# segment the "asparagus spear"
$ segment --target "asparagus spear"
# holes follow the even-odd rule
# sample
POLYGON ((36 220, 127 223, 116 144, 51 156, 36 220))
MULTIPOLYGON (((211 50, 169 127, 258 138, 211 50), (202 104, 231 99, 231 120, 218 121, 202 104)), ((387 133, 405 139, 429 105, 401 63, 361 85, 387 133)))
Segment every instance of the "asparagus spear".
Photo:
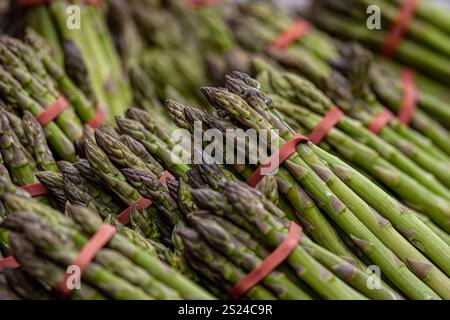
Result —
POLYGON ((149 153, 156 158, 177 177, 182 177, 189 170, 189 166, 182 161, 182 159, 178 158, 165 143, 154 134, 149 131, 140 123, 134 120, 124 118, 117 116, 116 121, 121 131, 125 134, 129 135, 143 144, 149 153))
POLYGON ((46 170, 56 172, 58 171, 58 167, 51 151, 48 146, 43 129, 37 121, 29 111, 25 111, 23 119, 23 124, 25 133, 30 144, 33 152, 34 157, 40 170, 46 170))
POLYGON ((90 139, 86 137, 84 141, 86 155, 93 170, 94 170, 101 176, 102 180, 106 183, 110 190, 116 194, 125 204, 130 205, 141 197, 138 192, 127 183, 125 177, 121 173, 111 162, 103 151, 94 143, 90 139))
MULTIPOLYGON (((254 197, 252 197, 248 187, 240 183, 233 182, 224 186, 224 193, 235 210, 244 216, 247 221, 253 224, 265 237, 264 241, 267 246, 273 249, 278 246, 287 234, 286 224, 278 222, 276 218, 268 213, 254 197), (246 203, 241 202, 245 199, 246 203)), ((299 278, 303 280, 324 298, 333 299, 365 299, 361 295, 336 278, 327 270, 313 259, 298 245, 288 258, 287 261, 296 272, 299 278)))
MULTIPOLYGON (((25 37, 27 42, 33 49, 37 51, 41 60, 50 76, 57 82, 59 89, 63 92, 65 97, 68 99, 83 123, 85 123, 93 118, 96 112, 92 97, 86 96, 67 75, 63 68, 52 60, 50 54, 50 49, 45 41, 31 29, 27 29, 25 37)), ((90 82, 87 78, 83 83, 90 82)))
MULTIPOLYGON (((229 259, 238 266, 243 268, 249 272, 251 271, 263 261, 241 243, 235 239, 229 234, 219 225, 210 220, 203 219, 194 213, 189 216, 189 220, 193 226, 210 245, 218 250, 229 259)), ((275 270, 261 281, 280 299, 309 299, 309 296, 300 289, 293 283, 280 271, 275 270)))
POLYGON ((152 167, 149 168, 146 163, 133 153, 128 147, 118 140, 111 136, 102 132, 101 130, 96 129, 95 132, 96 141, 101 149, 108 155, 109 159, 115 163, 119 166, 123 168, 131 168, 138 169, 149 172, 154 177, 156 177, 152 170, 152 167))
MULTIPOLYGON (((407 174, 414 178, 429 189, 439 195, 449 199, 448 190, 434 178, 429 175, 426 171, 420 168, 390 145, 375 135, 361 127, 361 124, 347 117, 342 117, 340 122, 336 126, 356 138, 377 151, 381 155, 407 174)), ((276 75, 275 70, 270 70, 270 74, 273 90, 290 100, 300 104, 322 115, 331 110, 333 105, 331 101, 318 91, 312 84, 305 80, 292 74, 276 75)), ((418 162, 428 157, 406 142, 399 139, 388 139, 396 146, 403 146, 404 153, 418 162)), ((299 120, 304 121, 303 117, 299 117, 297 114, 303 110, 301 106, 295 106, 275 97, 276 103, 282 110, 291 116, 295 116, 299 120)), ((436 173, 436 177, 440 176, 439 172, 445 175, 446 169, 440 162, 434 162, 437 166, 436 173)), ((384 128, 379 135, 385 139, 394 135, 389 128, 384 128)), ((312 116, 310 114, 303 112, 303 115, 312 116)), ((310 131, 313 128, 309 126, 310 131)))
MULTIPOLYGON (((26 91, 22 87, 19 82, 18 82, 1 67, 0 68, 0 79, 2 80, 0 83, 0 91, 3 96, 11 102, 19 105, 21 109, 30 111, 35 116, 39 115, 43 110, 40 104, 30 97, 26 91)), ((63 159, 70 161, 75 160, 75 149, 72 143, 62 130, 58 126, 55 122, 50 122, 44 127, 44 131, 50 145, 57 154, 63 159)))
MULTIPOLYGON (((303 188, 298 184, 290 173, 285 168, 280 168, 276 174, 279 191, 286 197, 297 213, 297 217, 301 220, 315 240, 324 247, 338 255, 350 260, 357 264, 357 260, 345 246, 339 238, 329 223, 303 188)), ((175 122, 182 126, 189 127, 189 117, 185 118, 185 114, 191 113, 190 120, 204 121, 210 126, 230 135, 230 139, 235 137, 232 137, 229 129, 236 129, 238 128, 214 116, 207 116, 203 118, 194 118, 194 112, 190 112, 191 109, 171 101, 168 104, 175 122), (185 107, 184 113, 180 110, 185 107)), ((249 166, 244 166, 238 165, 232 167, 237 171, 247 180, 254 170, 249 166)), ((242 145, 245 150, 249 150, 249 154, 257 154, 257 147, 246 139, 242 144, 240 140, 236 145, 242 145)), ((209 175, 204 175, 205 179, 209 175)), ((246 154, 244 150, 242 154, 246 154)))
POLYGON ((131 137, 127 135, 121 135, 119 139, 123 144, 127 146, 130 150, 144 162, 145 162, 147 168, 152 172, 159 176, 164 172, 164 170, 160 163, 154 159, 140 142, 131 137))
MULTIPOLYGON (((122 253, 130 259, 136 264, 148 271, 158 279, 178 291, 184 299, 212 299, 213 297, 195 284, 190 281, 177 272, 167 266, 155 257, 151 256, 137 247, 133 245, 122 236, 118 234, 116 234, 109 243, 108 247, 122 253)), ((69 211, 71 215, 82 227, 85 232, 91 235, 94 233, 101 224, 101 220, 92 215, 89 211, 80 207, 73 206, 69 206, 69 211)))
MULTIPOLYGON (((35 250, 64 266, 69 266, 76 259, 77 252, 75 244, 71 241, 62 242, 60 237, 65 234, 60 235, 56 234, 64 230, 56 229, 37 221, 19 221, 23 214, 28 214, 27 220, 30 220, 31 213, 23 212, 16 212, 14 215, 14 223, 18 223, 26 239, 32 243, 35 250)), ((151 299, 152 297, 146 294, 139 288, 131 284, 124 279, 116 275, 96 260, 95 260, 84 270, 83 277, 86 281, 108 296, 115 299, 151 299)), ((120 256, 115 254, 116 263, 120 263, 120 256)), ((102 249, 98 254, 107 254, 106 249, 102 249)), ((14 236, 11 240, 14 247, 14 236)), ((122 269, 123 272, 128 269, 122 269)), ((37 215, 36 219, 40 219, 37 215)))
MULTIPOLYGON (((226 281, 232 286, 241 278, 245 276, 244 271, 230 262, 223 256, 217 252, 210 246, 201 240, 200 235, 194 230, 190 228, 179 225, 175 228, 175 233, 181 240, 185 248, 194 256, 203 263, 207 264, 208 268, 219 274, 226 281)), ((276 300, 276 297, 261 285, 256 285, 247 292, 246 296, 253 299, 276 300)))
POLYGON ((182 215, 175 201, 167 190, 156 177, 148 172, 137 169, 130 168, 128 169, 123 169, 122 172, 133 187, 137 189, 142 196, 150 200, 158 206, 164 215, 165 219, 173 226, 181 219, 183 219, 182 215))
POLYGON ((33 172, 33 170, 24 154, 16 144, 13 138, 13 132, 9 124, 5 111, 0 110, 0 123, 1 127, 0 144, 1 149, 0 149, 2 156, 11 176, 12 180, 18 185, 24 185, 36 183, 37 180, 33 172))
MULTIPOLYGON (((313 196, 334 221, 354 237, 354 241, 365 247, 364 252, 380 265, 384 265, 384 271, 389 273, 390 279, 403 291, 412 296, 433 297, 438 299, 438 296, 403 265, 400 269, 397 264, 392 258, 392 252, 362 223, 356 217, 332 192, 320 176, 325 177, 328 184, 332 186, 331 181, 340 182, 338 178, 332 174, 326 173, 329 171, 320 159, 316 157, 306 145, 302 144, 296 147, 297 153, 290 157, 284 164, 295 177, 313 196), (411 287, 412 282, 417 283, 411 287)), ((211 102, 218 108, 226 110, 244 125, 257 130, 264 128, 273 128, 271 124, 238 97, 223 90, 206 88, 202 89, 211 102)), ((292 132, 288 130, 282 133, 288 139, 293 137, 292 132)), ((353 200, 357 198, 351 189, 347 189, 347 193, 353 200)), ((280 145, 285 141, 280 137, 280 145)), ((339 188, 348 188, 344 185, 339 188)))
POLYGON ((368 297, 372 299, 391 300, 403 300, 403 298, 396 292, 387 286, 383 284, 381 288, 377 289, 370 289, 367 285, 370 281, 367 274, 357 268, 344 260, 321 247, 305 237, 302 237, 300 243, 308 253, 343 280, 354 288, 363 293, 368 297))
MULTIPOLYGON (((4 67, 30 94, 34 98, 42 105, 46 108, 55 103, 58 98, 59 93, 54 88, 49 77, 42 79, 45 84, 41 84, 39 80, 32 76, 26 68, 18 59, 14 54, 6 49, 4 44, 0 44, 0 51, 2 54, 4 67)), ((69 138, 73 141, 80 139, 82 135, 82 130, 81 123, 70 106, 55 118, 55 121, 69 138)))
POLYGON ((312 146, 319 157, 328 163, 330 167, 337 176, 359 194, 371 207, 375 208, 382 215, 390 221, 392 221, 404 236, 428 256, 440 267, 449 275, 448 267, 447 256, 448 246, 433 232, 428 228, 417 218, 413 212, 392 198, 377 186, 371 183, 368 179, 339 159, 338 158, 324 152, 318 148, 312 146))
MULTIPOLYGON (((414 42, 404 38, 403 41, 398 45, 395 57, 398 61, 414 67, 435 78, 448 83, 449 76, 448 69, 448 61, 444 56, 434 52, 414 42)), ((315 14, 314 18, 319 27, 334 34, 362 42, 370 46, 376 50, 378 50, 384 42, 386 35, 385 31, 379 30, 375 33, 357 23, 350 18, 340 15, 336 15, 327 10, 320 10, 320 13, 315 14)))

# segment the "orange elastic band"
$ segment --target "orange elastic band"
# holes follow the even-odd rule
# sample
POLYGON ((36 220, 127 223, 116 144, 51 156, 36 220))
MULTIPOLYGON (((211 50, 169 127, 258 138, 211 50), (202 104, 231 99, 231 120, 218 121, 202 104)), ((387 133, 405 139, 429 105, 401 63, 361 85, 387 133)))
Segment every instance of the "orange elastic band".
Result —
POLYGON ((42 184, 39 182, 37 183, 20 186, 21 189, 29 193, 31 197, 36 197, 48 194, 49 190, 42 184))
POLYGON ((388 32, 381 50, 381 54, 387 58, 391 58, 395 53, 405 33, 406 29, 410 22, 413 18, 417 9, 420 0, 404 0, 400 8, 396 18, 390 28, 388 32))
POLYGON ((289 158, 292 154, 296 152, 296 147, 298 143, 309 141, 309 138, 299 134, 296 134, 292 139, 288 141, 283 145, 276 151, 258 167, 252 175, 248 178, 247 183, 249 186, 254 187, 267 175, 271 173, 289 158), (263 175, 261 170, 265 170, 267 173, 263 175))
POLYGON ((319 123, 309 135, 309 139, 316 145, 322 142, 331 129, 335 127, 340 121, 344 115, 340 109, 334 106, 321 120, 319 123))
POLYGON ((95 115, 89 120, 85 123, 88 125, 92 128, 100 128, 103 124, 105 120, 105 116, 103 111, 101 107, 99 106, 97 106, 95 115))
MULTIPOLYGON (((124 225, 125 225, 129 224, 130 220, 130 216, 132 211, 135 206, 139 205, 145 208, 147 208, 152 205, 152 201, 148 199, 144 198, 140 198, 123 211, 117 216, 117 220, 124 225)), ((160 178, 159 181, 165 186, 167 182, 167 179, 175 179, 173 175, 169 172, 165 171, 160 178)))
POLYGON ((371 123, 368 125, 368 129, 375 134, 379 134, 383 129, 389 123, 393 117, 393 115, 390 111, 385 108, 383 108, 373 119, 371 123))
POLYGON ((0 273, 2 273, 4 268, 15 269, 19 268, 20 266, 19 262, 12 256, 9 256, 9 257, 2 259, 0 259, 0 273))
POLYGON ((419 92, 416 85, 415 76, 415 71, 411 69, 406 68, 401 71, 401 80, 403 88, 403 96, 402 105, 397 115, 399 121, 405 125, 409 125, 417 108, 417 104, 419 96, 419 92))
POLYGON ((48 123, 52 121, 68 108, 69 105, 66 99, 62 96, 60 96, 57 100, 40 113, 36 118, 39 123, 43 126, 47 125, 48 123))
POLYGON ((276 268, 287 259, 299 242, 302 233, 302 229, 299 225, 292 221, 291 221, 288 234, 281 244, 254 269, 243 278, 239 280, 229 292, 229 295, 234 299, 238 299, 256 285, 276 268))
POLYGON ((311 24, 306 21, 302 20, 298 20, 292 24, 283 32, 276 37, 272 42, 270 46, 271 49, 281 51, 286 49, 293 43, 302 37, 311 30, 311 24))
MULTIPOLYGON (((77 266, 82 274, 83 272, 92 261, 100 250, 109 242, 116 232, 116 228, 114 226, 105 224, 100 227, 97 231, 81 249, 74 261, 73 260, 72 265, 77 266)), ((71 276, 66 272, 65 275, 61 282, 56 286, 57 291, 66 296, 70 295, 71 290, 67 284, 68 277, 71 276)))

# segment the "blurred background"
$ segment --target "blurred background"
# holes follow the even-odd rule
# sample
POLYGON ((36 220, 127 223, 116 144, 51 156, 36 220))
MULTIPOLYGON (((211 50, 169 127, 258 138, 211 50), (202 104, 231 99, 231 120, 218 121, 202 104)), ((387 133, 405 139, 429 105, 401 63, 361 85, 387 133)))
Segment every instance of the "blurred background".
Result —
MULTIPOLYGON (((285 6, 302 7, 307 7, 312 0, 277 0, 276 2, 280 3, 280 4, 285 6)), ((450 0, 431 0, 443 6, 450 8, 450 0)))

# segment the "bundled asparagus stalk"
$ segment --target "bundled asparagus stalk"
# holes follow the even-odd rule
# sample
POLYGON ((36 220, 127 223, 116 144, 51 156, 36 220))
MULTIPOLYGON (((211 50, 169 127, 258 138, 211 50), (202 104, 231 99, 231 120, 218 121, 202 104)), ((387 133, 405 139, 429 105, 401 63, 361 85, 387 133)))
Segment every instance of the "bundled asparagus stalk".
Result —
MULTIPOLYGON (((66 272, 64 266, 69 266, 76 256, 78 251, 103 223, 95 213, 81 207, 72 205, 67 205, 67 213, 72 219, 66 217, 50 208, 39 204, 29 199, 18 197, 12 194, 4 193, 2 197, 15 211, 2 224, 10 230, 10 242, 15 256, 21 264, 24 271, 37 278, 49 288, 55 290, 66 272)), ((210 299, 212 296, 154 257, 119 234, 115 234, 107 245, 97 253, 95 258, 84 271, 80 288, 71 292, 71 298, 88 299, 174 299, 180 298, 189 299, 210 299)))
MULTIPOLYGON (((317 184, 323 185, 323 190, 327 189, 331 191, 328 186, 334 188, 335 183, 340 187, 337 189, 333 189, 344 201, 361 212, 363 210, 361 206, 364 202, 346 186, 335 176, 324 166, 321 160, 314 160, 315 156, 310 152, 305 153, 307 148, 303 147, 297 150, 303 157, 295 156, 291 160, 285 163, 286 168, 292 173, 300 184, 306 188, 309 193, 310 191, 315 199, 322 199, 319 203, 323 210, 330 213, 330 217, 346 231, 353 235, 357 229, 361 237, 368 237, 369 241, 374 244, 369 252, 363 251, 380 264, 389 263, 387 259, 381 257, 385 250, 389 251, 367 227, 347 208, 342 204, 342 210, 338 220, 331 206, 327 209, 326 196, 319 194, 323 191, 318 191, 317 184), (307 179, 299 177, 297 170, 294 170, 294 166, 300 165, 301 161, 306 161, 302 168, 308 171, 307 179), (320 176, 318 176, 309 168, 310 164, 320 176), (309 184, 311 179, 315 180, 314 184, 309 184), (343 189, 347 190, 344 194, 340 193, 343 189), (323 170, 327 170, 327 175, 325 175, 323 170), (379 250, 381 256, 378 256, 377 250, 379 250), (327 183, 323 182, 323 178, 327 183), (359 201, 360 205, 356 205, 359 201)), ((227 112, 243 124, 257 130, 264 128, 274 128, 266 119, 270 119, 270 115, 264 113, 265 118, 255 111, 252 111, 247 104, 234 95, 223 90, 213 89, 203 89, 206 95, 213 105, 227 112)), ((403 269, 402 274, 404 272, 403 276, 411 277, 413 274, 403 269)), ((398 277, 391 273, 391 281, 397 281, 398 286, 400 282, 394 279, 398 277)), ((387 268, 395 273, 399 272, 397 267, 387 268)), ((434 240, 442 242, 438 237, 434 235, 434 240)), ((289 138, 289 131, 282 131, 289 138)), ((446 276, 441 274, 439 277, 444 280, 446 276)), ((403 290, 408 291, 403 283, 403 290)), ((439 280, 433 286, 439 285, 439 280)), ((417 286, 414 286, 415 290, 417 290, 417 286)), ((439 273, 437 269, 434 270, 439 273)), ((283 123, 278 121, 279 124, 283 123)), ((440 291, 444 292, 441 288, 440 291)))
MULTIPOLYGON (((270 50, 271 45, 277 37, 293 23, 292 19, 272 6, 262 3, 250 4, 242 9, 245 14, 250 14, 250 16, 241 16, 232 22, 238 27, 234 28, 238 41, 249 50, 266 53, 272 58, 284 66, 305 76, 326 92, 344 111, 369 125, 371 118, 361 119, 361 109, 353 110, 362 104, 367 104, 367 100, 363 102, 357 94, 347 92, 352 86, 336 72, 332 68, 349 68, 355 58, 345 59, 348 45, 342 51, 332 39, 310 26, 308 28, 307 33, 291 44, 284 50, 270 50), (273 11, 277 13, 273 19, 273 11)), ((419 101, 419 109, 414 115, 411 126, 422 134, 401 125, 393 123, 390 124, 393 129, 416 146, 428 150, 441 160, 448 161, 448 132, 435 120, 431 119, 429 115, 424 113, 421 109, 433 115, 438 109, 438 118, 445 125, 446 104, 445 98, 439 98, 429 99, 429 95, 426 90, 421 90, 419 101), (434 141, 431 145, 429 140, 434 141)), ((402 99, 402 89, 397 78, 391 78, 386 75, 377 78, 372 75, 371 79, 375 82, 374 89, 380 99, 394 112, 398 112, 402 99), (388 85, 387 81, 396 83, 395 87, 388 85)), ((372 101, 366 109, 374 118, 382 109, 380 104, 372 101)), ((360 80, 369 81, 361 78, 349 80, 356 85, 360 80)), ((368 63, 368 70, 371 70, 372 63, 368 63)), ((378 65, 374 65, 374 69, 378 69, 378 65)))
MULTIPOLYGON (((449 197, 449 190, 435 179, 431 180, 428 172, 420 168, 397 150, 369 131, 362 129, 361 123, 345 117, 338 123, 338 128, 360 141, 364 141, 370 147, 379 152, 375 153, 361 146, 355 141, 350 142, 349 147, 354 150, 359 147, 359 151, 352 153, 345 151, 349 148, 342 142, 348 139, 334 128, 326 138, 333 139, 329 136, 337 133, 336 140, 327 142, 340 149, 340 154, 362 167, 374 165, 382 171, 387 170, 391 172, 391 177, 396 176, 396 187, 393 187, 393 180, 382 182, 387 185, 391 184, 394 192, 401 193, 399 186, 401 180, 408 180, 406 192, 402 197, 409 203, 413 202, 406 197, 415 187, 416 182, 406 176, 402 179, 399 169, 413 178, 429 190, 440 196, 443 200, 437 200, 419 209, 427 210, 436 203, 442 203, 442 208, 446 208, 443 201, 449 197), (376 158, 385 157, 390 163, 381 161, 386 164, 375 165, 376 158), (364 160, 368 160, 367 164, 363 164, 364 160), (359 155, 362 162, 358 163, 359 155), (381 170, 382 166, 386 169, 381 170)), ((323 95, 316 90, 312 84, 292 74, 287 73, 283 75, 272 69, 267 78, 267 85, 269 90, 273 90, 285 97, 302 105, 295 106, 275 97, 276 103, 283 112, 301 123, 301 126, 311 131, 317 126, 321 119, 308 110, 324 115, 331 110, 333 104, 323 95), (328 107, 321 110, 320 103, 316 103, 322 99, 328 107)), ((445 166, 441 166, 441 171, 436 171, 436 178, 446 174, 445 166)), ((387 175, 372 172, 371 174, 383 180, 382 176, 387 177, 387 175)), ((427 194, 426 190, 421 191, 417 190, 414 194, 427 194)), ((447 183, 449 178, 442 178, 443 183, 447 183)))
MULTIPOLYGON (((196 268, 203 273, 201 265, 206 264, 212 271, 207 275, 225 290, 229 290, 242 277, 238 268, 242 268, 248 272, 252 271, 268 254, 267 248, 276 246, 279 240, 270 237, 278 232, 287 233, 286 225, 288 222, 280 211, 275 216, 271 212, 274 208, 268 208, 263 196, 240 183, 232 182, 227 182, 222 173, 221 181, 215 181, 205 174, 201 175, 205 184, 220 185, 220 192, 209 190, 204 187, 190 191, 196 205, 207 211, 194 211, 188 214, 192 227, 178 226, 175 231, 178 240, 188 261, 196 268), (225 266, 230 271, 226 273, 218 265, 225 266), (242 203, 252 201, 251 205, 246 206, 242 203), (255 220, 249 218, 253 216, 259 222, 254 225, 255 220), (263 243, 255 240, 262 239, 263 243)), ((352 286, 356 284, 355 279, 364 279, 363 273, 337 256, 314 244, 303 235, 300 244, 283 264, 263 279, 261 283, 250 289, 246 294, 248 298, 274 298, 273 294, 280 299, 310 299, 310 290, 306 289, 297 276, 313 287, 319 294, 329 298, 333 296, 343 299, 348 298, 357 299, 363 296, 353 295, 344 282, 352 286), (314 260, 322 254, 312 254, 312 258, 304 255, 305 251, 311 253, 307 246, 311 246, 339 262, 341 267, 352 269, 353 276, 346 277, 338 271, 339 267, 329 261, 324 264, 344 280, 333 279, 330 273, 325 286, 334 286, 333 293, 321 290, 325 284, 314 283, 317 279, 314 274, 316 268, 326 270, 314 260), (303 275, 292 272, 301 266, 302 270, 307 269, 303 275), (265 289, 271 291, 272 296, 265 289)), ((363 291, 373 298, 379 294, 386 299, 399 298, 397 294, 384 287, 377 292, 363 291)))
MULTIPOLYGON (((63 1, 54 1, 50 4, 29 8, 28 15, 33 18, 29 23, 31 27, 47 40, 51 49, 47 52, 52 54, 56 62, 54 67, 67 67, 69 74, 73 75, 75 81, 80 76, 92 84, 92 88, 84 86, 89 91, 93 91, 95 100, 103 107, 110 118, 115 114, 122 114, 129 105, 131 100, 131 94, 128 82, 122 71, 119 58, 109 33, 102 8, 89 4, 79 4, 80 11, 79 22, 82 28, 67 28, 66 23, 66 9, 70 4, 63 1), (78 68, 80 60, 84 64, 88 75, 80 75, 73 67, 78 68)), ((91 92, 84 92, 87 96, 91 92)))
MULTIPOLYGON (((381 0, 370 3, 380 6, 383 19, 383 28, 380 30, 371 30, 366 27, 366 1, 353 1, 356 5, 352 6, 352 10, 348 10, 348 5, 338 1, 331 1, 326 0, 317 2, 316 11, 314 15, 312 15, 319 26, 329 32, 343 37, 361 42, 371 47, 378 52, 381 50, 386 40, 391 23, 396 18, 399 7, 391 5, 388 1, 381 0)), ((415 68, 430 76, 442 81, 448 85, 449 81, 448 65, 449 49, 447 45, 449 39, 449 35, 439 28, 424 20, 417 15, 406 27, 406 37, 400 40, 394 53, 394 57, 399 61, 415 68)))

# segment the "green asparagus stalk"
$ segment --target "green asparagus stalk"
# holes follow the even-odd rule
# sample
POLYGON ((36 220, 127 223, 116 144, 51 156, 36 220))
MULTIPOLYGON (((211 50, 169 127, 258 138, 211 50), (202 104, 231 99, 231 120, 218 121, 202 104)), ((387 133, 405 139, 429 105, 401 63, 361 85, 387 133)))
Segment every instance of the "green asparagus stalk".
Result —
POLYGON ((176 154, 172 152, 170 148, 160 139, 156 135, 145 129, 143 125, 137 121, 116 116, 116 121, 121 131, 125 134, 129 135, 143 144, 149 153, 157 159, 169 170, 177 177, 183 177, 189 169, 187 164, 183 163, 182 159, 178 158, 176 154))
POLYGON ((0 123, 1 127, 0 144, 1 149, 0 149, 4 162, 8 169, 14 183, 18 185, 24 185, 36 183, 37 181, 32 168, 24 154, 17 145, 13 138, 13 132, 9 124, 5 111, 0 110, 0 123))
MULTIPOLYGON (((404 264, 399 268, 398 263, 392 260, 392 252, 344 205, 328 187, 335 185, 331 181, 337 182, 341 181, 329 171, 320 159, 315 156, 304 143, 296 147, 298 153, 290 157, 284 164, 306 190, 312 194, 322 207, 338 225, 349 233, 353 235, 354 241, 365 247, 364 252, 379 265, 384 265, 385 273, 389 273, 389 278, 403 291, 412 296, 432 297, 439 298, 434 292, 411 273, 404 264), (321 179, 326 177, 327 184, 321 179), (412 286, 412 282, 417 283, 412 286)), ((245 126, 258 130, 265 128, 274 128, 271 124, 260 115, 254 111, 239 97, 219 89, 204 88, 203 91, 211 102, 218 108, 226 110, 245 126)), ((353 200, 358 200, 357 196, 345 186, 340 185, 353 200)), ((288 139, 293 137, 292 132, 288 130, 282 133, 288 139)), ((279 143, 283 144, 284 140, 280 137, 279 143)))
MULTIPOLYGON (((20 83, 13 78, 1 67, 0 68, 0 90, 2 96, 12 103, 19 105, 22 110, 28 110, 35 116, 39 115, 43 110, 40 104, 29 96, 27 92, 21 87, 20 83)), ((70 140, 55 122, 51 122, 44 127, 44 131, 50 145, 58 156, 67 161, 75 161, 75 148, 70 140)))
MULTIPOLYGON (((181 239, 185 248, 195 257, 215 272, 220 274, 221 278, 228 282, 232 286, 241 278, 245 276, 245 271, 239 268, 229 261, 201 239, 199 234, 193 229, 179 225, 178 225, 175 230, 176 235, 181 239)), ((249 290, 246 294, 247 297, 253 299, 276 300, 276 297, 261 285, 258 284, 249 290)))
POLYGON ((30 144, 35 159, 38 167, 41 170, 46 170, 56 172, 58 171, 58 167, 51 151, 47 143, 43 129, 37 121, 29 111, 25 111, 23 119, 23 124, 25 133, 30 144))
MULTIPOLYGON (((203 219, 194 213, 189 216, 189 220, 193 226, 210 245, 219 251, 239 267, 244 268, 247 272, 251 271, 263 261, 237 240, 232 237, 229 233, 214 221, 203 219)), ((293 300, 310 299, 309 296, 288 279, 282 272, 275 270, 263 279, 262 283, 266 285, 279 299, 289 299, 293 300)))

